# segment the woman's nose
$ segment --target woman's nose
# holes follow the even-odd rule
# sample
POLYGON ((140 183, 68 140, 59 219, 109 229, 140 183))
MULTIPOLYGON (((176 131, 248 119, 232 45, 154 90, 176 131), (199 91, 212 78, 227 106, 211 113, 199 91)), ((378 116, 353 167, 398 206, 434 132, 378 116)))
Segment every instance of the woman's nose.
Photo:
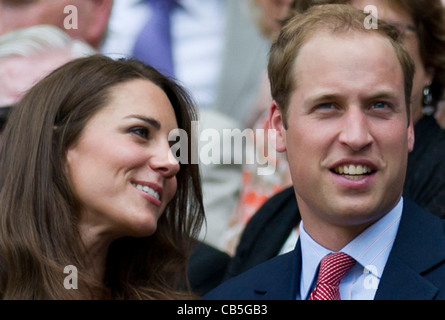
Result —
POLYGON ((149 161, 150 167, 159 172, 166 178, 174 176, 179 172, 180 166, 179 162, 173 155, 168 141, 166 141, 153 150, 154 154, 151 156, 149 161))

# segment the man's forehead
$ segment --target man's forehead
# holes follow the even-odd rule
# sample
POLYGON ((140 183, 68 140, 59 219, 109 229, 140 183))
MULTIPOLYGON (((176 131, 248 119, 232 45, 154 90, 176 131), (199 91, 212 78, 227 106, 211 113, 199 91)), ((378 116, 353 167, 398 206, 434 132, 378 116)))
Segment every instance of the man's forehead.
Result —
POLYGON ((301 47, 297 55, 293 65, 294 75, 297 81, 303 77, 323 77, 323 68, 336 69, 341 72, 341 67, 350 66, 355 67, 357 72, 365 69, 372 63, 378 68, 389 68, 400 73, 403 78, 403 71, 395 50, 390 40, 374 32, 373 33, 354 31, 348 31, 339 33, 335 33, 328 31, 322 30, 309 37, 301 47), (316 74, 310 73, 316 70, 320 71, 316 74))
POLYGON ((378 92, 392 92, 403 93, 404 88, 403 73, 402 67, 392 46, 390 41, 379 35, 363 35, 359 32, 338 35, 327 32, 323 32, 313 36, 302 46, 293 66, 296 87, 293 89, 304 91, 304 96, 315 95, 334 95, 340 92, 344 93, 351 92, 367 91, 370 96, 378 92))
POLYGON ((396 56, 393 45, 391 43, 389 37, 384 37, 382 34, 378 33, 374 30, 355 30, 351 29, 343 30, 331 30, 327 28, 320 28, 319 30, 309 33, 305 38, 301 46, 297 55, 297 59, 301 54, 301 52, 308 48, 316 47, 318 49, 322 49, 322 52, 331 53, 328 51, 332 48, 343 48, 345 44, 350 43, 359 48, 371 42, 375 49, 366 56, 373 54, 378 53, 378 47, 385 47, 393 49, 394 56, 396 56))

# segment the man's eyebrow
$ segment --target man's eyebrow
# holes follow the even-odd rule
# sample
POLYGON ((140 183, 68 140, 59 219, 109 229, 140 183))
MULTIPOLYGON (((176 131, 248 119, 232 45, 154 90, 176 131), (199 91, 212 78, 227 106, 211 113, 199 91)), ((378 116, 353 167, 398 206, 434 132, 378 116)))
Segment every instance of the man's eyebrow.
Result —
POLYGON ((130 116, 126 116, 125 119, 132 118, 138 119, 147 123, 152 126, 156 129, 159 130, 161 127, 161 123, 157 120, 153 118, 140 115, 128 115, 130 116))
POLYGON ((372 100, 379 99, 397 99, 398 97, 397 93, 391 90, 382 90, 375 93, 369 95, 368 99, 372 100))
POLYGON ((338 94, 332 93, 318 93, 320 94, 315 94, 307 98, 306 102, 308 105, 312 105, 326 102, 333 101, 337 101, 342 98, 342 96, 338 94))
MULTIPOLYGON (((341 94, 331 93, 321 93, 313 96, 308 99, 309 103, 315 104, 324 102, 329 101, 336 101, 342 99, 342 95, 341 94)), ((363 97, 367 100, 386 99, 397 99, 398 95, 392 90, 381 90, 363 97)))

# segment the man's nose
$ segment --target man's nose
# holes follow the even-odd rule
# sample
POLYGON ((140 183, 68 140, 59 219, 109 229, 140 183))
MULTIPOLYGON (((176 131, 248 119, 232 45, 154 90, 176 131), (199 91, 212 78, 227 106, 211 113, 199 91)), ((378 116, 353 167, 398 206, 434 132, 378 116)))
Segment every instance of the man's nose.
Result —
POLYGON ((347 146, 354 151, 359 151, 364 149, 371 145, 373 140, 372 136, 369 129, 368 117, 362 109, 358 107, 353 107, 348 109, 348 110, 344 116, 340 136, 339 134, 339 139, 342 144, 347 146))

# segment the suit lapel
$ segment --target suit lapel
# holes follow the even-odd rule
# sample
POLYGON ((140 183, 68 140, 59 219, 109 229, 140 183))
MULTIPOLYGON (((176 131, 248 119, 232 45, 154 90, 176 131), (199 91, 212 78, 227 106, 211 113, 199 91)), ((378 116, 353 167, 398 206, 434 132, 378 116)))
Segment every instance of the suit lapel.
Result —
POLYGON ((429 300, 434 298, 439 289, 424 276, 428 271, 445 260, 445 238, 443 225, 440 219, 425 211, 410 201, 405 198, 402 218, 397 236, 383 273, 375 299, 378 300, 404 300, 408 299, 429 300))
POLYGON ((375 300, 432 300, 438 292, 438 288, 419 274, 408 265, 397 257, 392 257, 388 262, 385 268, 384 273, 375 297, 375 300))
POLYGON ((260 277, 254 288, 254 293, 258 299, 271 300, 296 300, 297 291, 300 287, 300 279, 302 262, 300 241, 298 241, 295 250, 269 261, 272 263, 268 265, 267 273, 260 277))

